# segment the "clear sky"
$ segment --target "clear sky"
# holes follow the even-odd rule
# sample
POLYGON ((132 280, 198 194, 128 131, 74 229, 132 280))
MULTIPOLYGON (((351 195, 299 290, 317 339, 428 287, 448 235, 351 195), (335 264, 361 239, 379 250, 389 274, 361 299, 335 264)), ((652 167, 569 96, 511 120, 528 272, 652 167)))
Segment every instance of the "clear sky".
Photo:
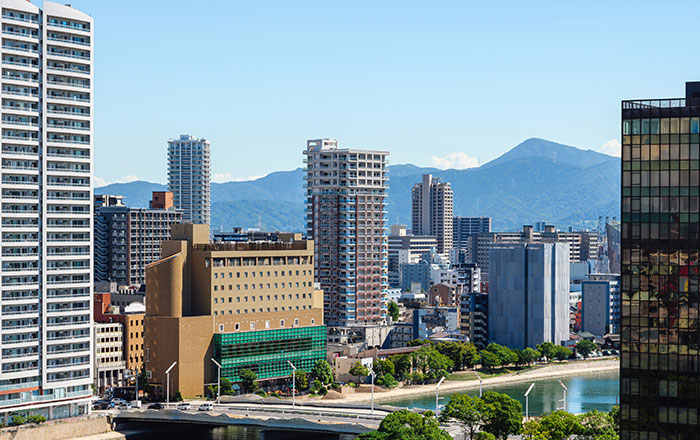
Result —
POLYGON ((336 137, 342 147, 389 149, 391 162, 462 168, 489 161, 529 137, 539 137, 587 149, 614 151, 619 139, 620 99, 682 97, 686 80, 700 80, 700 62, 696 34, 700 10, 693 1, 414 1, 217 1, 68 0, 95 18, 95 174, 108 183, 133 179, 166 182, 166 140, 186 133, 211 140, 215 181, 249 178, 301 166, 306 139, 336 137))

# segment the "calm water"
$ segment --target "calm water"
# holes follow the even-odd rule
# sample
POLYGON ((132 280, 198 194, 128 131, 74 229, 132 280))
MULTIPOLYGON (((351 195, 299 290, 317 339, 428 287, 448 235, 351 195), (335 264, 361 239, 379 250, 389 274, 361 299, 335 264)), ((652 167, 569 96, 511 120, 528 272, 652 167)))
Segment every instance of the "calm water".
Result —
MULTIPOLYGON (((619 372, 592 374, 575 377, 560 378, 567 388, 567 411, 574 413, 581 413, 596 409, 603 411, 609 411, 619 400, 619 372)), ((529 407, 530 415, 540 415, 562 407, 563 389, 555 378, 535 381, 535 385, 529 396, 529 407)), ((524 394, 532 382, 523 382, 510 385, 484 386, 483 391, 494 391, 505 393, 521 402, 525 411, 525 401, 524 394)), ((435 394, 431 396, 419 396, 413 399, 402 400, 386 403, 397 406, 423 408, 435 410, 435 394)), ((449 400, 449 393, 440 396, 440 405, 446 404, 449 400)), ((477 387, 464 392, 470 395, 478 395, 479 391, 477 387)))

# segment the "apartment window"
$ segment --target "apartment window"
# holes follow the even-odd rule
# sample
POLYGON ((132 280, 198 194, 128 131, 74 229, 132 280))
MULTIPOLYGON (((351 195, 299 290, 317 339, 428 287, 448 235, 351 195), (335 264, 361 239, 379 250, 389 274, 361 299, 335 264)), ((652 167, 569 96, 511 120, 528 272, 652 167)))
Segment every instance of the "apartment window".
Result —
POLYGON ((218 303, 218 298, 214 298, 214 302, 217 303, 218 303))
POLYGON ((240 297, 236 297, 238 303, 239 301, 240 303, 240 297))
POLYGON ((214 291, 217 291, 218 290, 218 286, 215 285, 214 287, 214 291))
POLYGON ((237 278, 240 278, 240 272, 237 272, 237 278))
POLYGON ((228 300, 229 303, 233 302, 232 301, 232 297, 229 297, 228 300))

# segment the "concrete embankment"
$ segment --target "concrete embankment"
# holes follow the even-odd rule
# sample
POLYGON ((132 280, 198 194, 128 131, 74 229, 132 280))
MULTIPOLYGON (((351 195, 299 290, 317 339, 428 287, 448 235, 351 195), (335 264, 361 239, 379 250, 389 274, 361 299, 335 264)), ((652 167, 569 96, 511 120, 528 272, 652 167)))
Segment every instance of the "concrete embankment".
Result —
POLYGON ((0 440, 37 440, 41 439, 62 440, 68 439, 91 440, 121 440, 125 439, 125 435, 112 431, 109 420, 106 416, 88 416, 86 417, 48 421, 39 425, 30 424, 13 427, 4 428, 0 430, 0 440))

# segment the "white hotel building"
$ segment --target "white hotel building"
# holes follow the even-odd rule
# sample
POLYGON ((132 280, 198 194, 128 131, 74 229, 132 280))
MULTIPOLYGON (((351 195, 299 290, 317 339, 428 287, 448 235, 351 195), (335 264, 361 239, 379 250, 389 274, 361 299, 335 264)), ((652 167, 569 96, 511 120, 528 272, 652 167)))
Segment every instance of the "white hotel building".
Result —
POLYGON ((0 266, 1 285, 0 308, 0 421, 5 421, 8 414, 28 410, 52 419, 87 413, 91 394, 93 353, 91 346, 93 257, 92 217, 93 123, 93 21, 91 17, 68 6, 45 1, 42 10, 26 0, 0 0, 2 33, 1 66, 2 132, 0 198, 1 207, 0 266))

